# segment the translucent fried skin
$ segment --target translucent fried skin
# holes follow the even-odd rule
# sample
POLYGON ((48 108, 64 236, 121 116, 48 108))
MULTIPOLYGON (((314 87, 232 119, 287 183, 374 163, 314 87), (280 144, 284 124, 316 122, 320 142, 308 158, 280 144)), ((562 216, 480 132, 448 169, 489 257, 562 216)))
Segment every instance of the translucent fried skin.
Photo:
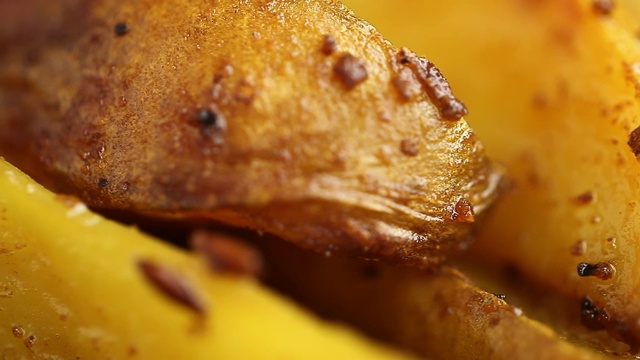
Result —
POLYGON ((500 175, 464 120, 444 120, 415 72, 407 69, 397 60, 400 50, 390 45, 378 32, 335 1, 216 1, 142 0, 131 2, 65 0, 54 4, 35 0, 2 6, 23 11, 2 11, 8 22, 0 28, 0 154, 58 191, 73 192, 91 205, 167 216, 209 218, 277 234, 302 246, 329 254, 336 252, 421 266, 439 263, 444 250, 466 243, 474 213, 458 214, 459 203, 480 214, 494 198, 500 175))

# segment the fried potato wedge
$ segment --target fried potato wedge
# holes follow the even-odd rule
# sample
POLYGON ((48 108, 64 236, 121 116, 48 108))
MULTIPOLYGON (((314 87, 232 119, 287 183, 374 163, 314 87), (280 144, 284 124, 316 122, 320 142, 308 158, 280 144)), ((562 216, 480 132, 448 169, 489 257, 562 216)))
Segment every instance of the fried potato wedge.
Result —
POLYGON ((374 336, 399 345, 431 359, 606 359, 606 355, 568 342, 558 333, 546 326, 527 317, 521 309, 510 305, 498 296, 479 289, 457 270, 445 267, 434 273, 405 268, 392 267, 379 263, 354 261, 338 258, 328 258, 305 252, 277 239, 260 243, 267 244, 264 253, 271 271, 271 283, 323 315, 349 322, 374 336))
POLYGON ((529 278, 566 296, 583 315, 584 324, 593 329, 608 329, 613 336, 632 344, 632 350, 640 344, 640 205, 640 164, 635 157, 640 151, 636 129, 640 124, 640 45, 637 37, 640 26, 640 4, 636 1, 587 1, 571 0, 537 1, 456 1, 428 4, 415 1, 403 9, 392 1, 379 1, 374 8, 368 1, 347 0, 349 4, 388 34, 392 40, 430 53, 449 75, 452 83, 470 106, 469 119, 486 145, 488 153, 505 165, 513 186, 493 212, 473 252, 488 264, 499 267, 514 267, 529 278))
POLYGON ((134 210, 169 216, 206 217, 273 233, 307 248, 330 253, 338 252, 423 266, 438 262, 443 251, 465 242, 471 221, 492 201, 500 176, 466 122, 460 118, 466 112, 434 65, 410 52, 392 47, 378 32, 335 1, 215 1, 144 0, 132 2, 66 0, 50 6, 43 0, 26 1, 42 13, 29 12, 30 21, 12 20, 20 30, 6 31, 0 38, 4 50, 0 64, 0 153, 48 186, 77 194, 91 206, 134 210))
POLYGON ((84 204, 71 198, 52 194, 0 158, 0 309, 0 359, 317 359, 403 359, 411 357, 369 340, 344 327, 321 321, 249 278, 214 274, 200 259, 145 235, 134 229, 107 220, 89 211, 84 204))

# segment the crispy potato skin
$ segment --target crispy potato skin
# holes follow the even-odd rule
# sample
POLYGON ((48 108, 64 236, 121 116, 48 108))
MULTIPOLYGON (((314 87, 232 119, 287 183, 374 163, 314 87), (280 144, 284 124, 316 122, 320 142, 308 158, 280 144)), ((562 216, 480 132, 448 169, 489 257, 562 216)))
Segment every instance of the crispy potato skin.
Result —
POLYGON ((397 75, 397 49, 336 1, 216 1, 140 0, 124 4, 120 2, 67 0, 48 7, 31 0, 33 18, 45 17, 41 24, 25 21, 33 36, 5 28, 2 39, 0 113, 0 153, 55 189, 77 193, 92 206, 142 211, 164 216, 207 217, 276 234, 305 247, 328 253, 341 252, 423 266, 439 262, 444 250, 467 242, 469 223, 453 220, 455 204, 466 198, 480 214, 492 200, 500 176, 465 121, 444 121, 423 91, 409 91, 420 86, 415 75, 404 75, 404 88, 411 98, 402 97, 393 81, 397 75), (366 67, 365 79, 339 63, 349 53, 366 67), (327 51, 325 34, 336 39, 336 52, 327 51), (120 22, 126 23, 129 31, 119 36, 113 29, 120 22))

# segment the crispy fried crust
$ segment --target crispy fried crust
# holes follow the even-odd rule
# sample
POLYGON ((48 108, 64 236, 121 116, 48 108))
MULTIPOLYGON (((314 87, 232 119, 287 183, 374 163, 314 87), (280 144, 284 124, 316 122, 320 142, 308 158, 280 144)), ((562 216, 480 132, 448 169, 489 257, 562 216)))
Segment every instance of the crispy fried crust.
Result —
POLYGON ((274 233, 300 245, 324 252, 345 252, 365 257, 422 265, 439 262, 442 251, 465 241, 473 216, 459 216, 456 204, 469 202, 477 215, 493 200, 500 175, 484 155, 483 149, 464 120, 453 121, 434 105, 444 100, 460 102, 451 95, 438 92, 449 87, 429 88, 430 63, 423 59, 406 66, 397 55, 402 53, 336 1, 212 1, 144 0, 129 2, 65 0, 51 6, 34 0, 18 6, 30 7, 29 18, 2 27, 0 65, 0 153, 58 190, 76 193, 93 206, 141 211, 170 216, 207 217, 274 233))

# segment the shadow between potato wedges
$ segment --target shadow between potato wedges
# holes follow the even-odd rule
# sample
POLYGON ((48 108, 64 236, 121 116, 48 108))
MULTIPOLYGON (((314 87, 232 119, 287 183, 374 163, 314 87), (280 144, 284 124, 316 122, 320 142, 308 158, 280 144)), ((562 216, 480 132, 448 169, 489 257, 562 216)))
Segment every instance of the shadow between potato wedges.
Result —
POLYGON ((483 274, 480 268, 465 262, 464 272, 472 274, 485 288, 509 294, 505 297, 479 289, 456 267, 445 267, 431 273, 407 268, 397 268, 371 262, 356 261, 334 257, 328 258, 305 252, 279 240, 268 237, 260 241, 269 269, 267 282, 323 316, 347 322, 373 336, 409 349, 423 356, 436 359, 514 359, 536 359, 543 358, 566 359, 595 359, 620 355, 627 347, 610 339, 604 332, 592 333, 579 326, 579 309, 566 305, 562 299, 531 287, 520 278, 515 281, 503 281, 505 274, 483 274), (548 320, 545 325, 531 318, 548 320))

